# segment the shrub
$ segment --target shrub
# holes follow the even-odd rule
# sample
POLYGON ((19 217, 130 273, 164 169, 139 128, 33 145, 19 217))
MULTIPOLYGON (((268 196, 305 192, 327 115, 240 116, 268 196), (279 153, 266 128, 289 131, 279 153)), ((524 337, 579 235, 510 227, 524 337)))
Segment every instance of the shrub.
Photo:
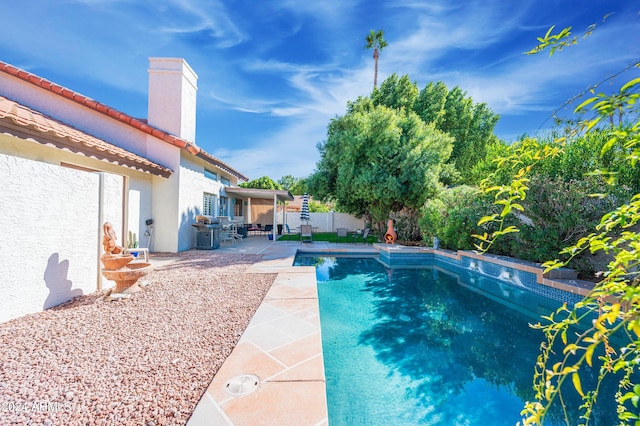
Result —
POLYGON ((474 187, 466 186, 459 186, 443 190, 436 198, 427 201, 421 211, 422 215, 419 221, 420 228, 424 240, 431 244, 436 236, 440 242, 440 247, 453 250, 467 250, 474 249, 475 240, 471 235, 486 232, 477 225, 480 218, 484 216, 488 210, 492 208, 491 200, 474 187))
MULTIPOLYGON (((516 224, 520 229, 519 233, 511 234, 509 248, 502 247, 502 250, 509 250, 511 256, 530 261, 541 262, 560 257, 559 252, 570 243, 586 236, 595 231, 601 217, 607 212, 618 206, 622 201, 611 195, 604 198, 589 197, 591 193, 604 192, 603 184, 591 179, 565 181, 542 176, 534 176, 530 179, 528 196, 523 202, 526 214, 526 220, 516 224)), ((581 277, 591 277, 595 271, 590 261, 590 255, 586 253, 576 257, 568 266, 577 270, 581 277)))
POLYGON ((392 212, 389 217, 394 220, 394 228, 396 232, 398 240, 407 241, 421 241, 422 237, 418 223, 420 215, 420 212, 413 209, 406 208, 399 212, 392 212))

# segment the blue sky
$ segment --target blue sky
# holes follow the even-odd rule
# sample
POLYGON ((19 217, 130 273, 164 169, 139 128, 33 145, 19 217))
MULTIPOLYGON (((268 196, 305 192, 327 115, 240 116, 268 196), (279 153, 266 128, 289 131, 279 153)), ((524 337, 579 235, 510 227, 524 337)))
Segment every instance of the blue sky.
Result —
MULTIPOLYGON (((484 102, 501 117, 495 131, 506 142, 551 127, 549 117, 571 97, 640 59, 640 0, 484 0, 478 1, 422 0, 315 0, 27 0, 19 2, 0 1, 0 59, 142 119, 147 115, 147 79, 148 57, 184 57, 199 76, 196 144, 252 178, 267 175, 276 180, 287 173, 300 178, 311 174, 319 157, 316 145, 325 139, 329 119, 344 113, 347 101, 370 94, 373 84, 374 65, 370 50, 363 49, 368 31, 382 29, 389 44, 380 54, 378 83, 393 73, 407 75, 422 88, 430 81, 442 81, 450 88, 459 85, 476 102, 484 102), (561 29, 571 25, 578 36, 591 24, 602 24, 591 37, 555 56, 544 55, 524 56, 552 24, 561 29), (613 12, 603 24, 601 18, 613 12)), ((625 75, 623 81, 640 74, 636 69, 625 75)))

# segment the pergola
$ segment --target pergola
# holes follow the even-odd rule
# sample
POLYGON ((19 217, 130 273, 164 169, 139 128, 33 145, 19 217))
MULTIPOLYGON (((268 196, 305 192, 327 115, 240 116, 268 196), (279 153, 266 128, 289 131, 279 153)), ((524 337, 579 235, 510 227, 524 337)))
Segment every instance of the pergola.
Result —
MULTIPOLYGON (((244 199, 248 201, 247 215, 245 220, 249 223, 253 222, 251 215, 251 199, 266 199, 273 200, 273 227, 272 234, 275 241, 275 233, 277 229, 277 202, 285 203, 287 201, 292 201, 295 199, 288 190, 273 190, 236 187, 225 187, 225 193, 244 199)), ((286 224, 286 209, 283 208, 283 224, 286 224)))

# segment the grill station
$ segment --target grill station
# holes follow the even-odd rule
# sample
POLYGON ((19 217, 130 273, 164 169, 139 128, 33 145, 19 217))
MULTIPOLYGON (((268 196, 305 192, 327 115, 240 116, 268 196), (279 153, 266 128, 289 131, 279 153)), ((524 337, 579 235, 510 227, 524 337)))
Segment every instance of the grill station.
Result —
POLYGON ((206 249, 204 250, 218 249, 220 245, 220 233, 221 227, 220 220, 212 216, 198 215, 196 218, 196 223, 191 225, 196 228, 196 249, 206 249))

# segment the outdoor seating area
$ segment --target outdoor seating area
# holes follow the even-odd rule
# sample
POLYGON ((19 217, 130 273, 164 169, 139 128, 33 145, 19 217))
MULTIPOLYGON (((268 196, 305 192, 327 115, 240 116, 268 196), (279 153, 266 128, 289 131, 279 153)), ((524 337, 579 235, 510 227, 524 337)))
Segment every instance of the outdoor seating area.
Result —
POLYGON ((359 229, 352 231, 347 228, 341 227, 336 229, 336 243, 345 242, 350 242, 355 243, 359 242, 366 243, 368 237, 370 233, 370 228, 366 227, 365 229, 359 229))
POLYGON ((247 230, 248 233, 254 233, 262 232, 262 225, 260 224, 246 224, 245 226, 247 230))
POLYGON ((258 223, 256 224, 246 224, 245 227, 247 231, 248 234, 259 235, 263 235, 271 233, 273 230, 273 225, 269 224, 262 226, 262 224, 258 223))

